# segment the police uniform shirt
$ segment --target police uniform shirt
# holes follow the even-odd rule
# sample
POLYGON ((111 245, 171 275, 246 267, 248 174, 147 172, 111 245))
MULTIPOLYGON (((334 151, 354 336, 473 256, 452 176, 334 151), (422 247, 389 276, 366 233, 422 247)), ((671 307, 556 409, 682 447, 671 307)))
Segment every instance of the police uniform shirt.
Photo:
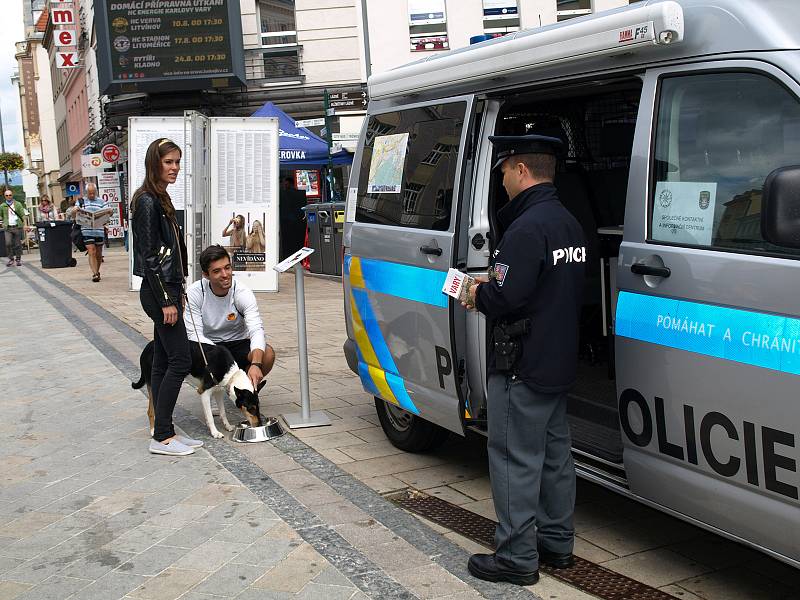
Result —
MULTIPOLYGON (((522 351, 512 372, 538 392, 557 393, 569 389, 575 378, 578 344, 578 327, 586 257, 583 230, 579 223, 559 201, 554 184, 544 183, 533 186, 522 192, 497 213, 502 236, 491 260, 492 278, 478 287, 476 297, 476 308, 489 318, 490 336, 497 321, 512 323, 525 317, 531 320, 531 331, 521 338, 522 351)), ((489 344, 489 373, 496 372, 492 344, 489 344)))

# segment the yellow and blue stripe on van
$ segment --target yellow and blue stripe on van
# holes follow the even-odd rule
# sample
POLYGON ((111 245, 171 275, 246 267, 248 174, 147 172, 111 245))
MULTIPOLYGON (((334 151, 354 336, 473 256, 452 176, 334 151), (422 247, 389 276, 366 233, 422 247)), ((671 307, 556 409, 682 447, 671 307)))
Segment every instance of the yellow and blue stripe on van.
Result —
POLYGON ((359 364, 359 375, 365 390, 390 402, 414 414, 420 413, 412 401, 382 333, 369 299, 369 292, 384 294, 447 309, 448 299, 441 291, 446 276, 444 272, 407 265, 347 255, 344 262, 344 274, 348 279, 351 291, 350 306, 359 364))

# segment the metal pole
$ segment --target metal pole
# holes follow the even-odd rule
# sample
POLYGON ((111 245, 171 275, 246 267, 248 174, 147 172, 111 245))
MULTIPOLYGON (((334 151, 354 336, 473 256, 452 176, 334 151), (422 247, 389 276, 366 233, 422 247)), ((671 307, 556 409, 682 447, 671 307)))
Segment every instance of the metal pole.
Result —
POLYGON ((295 266, 295 284, 298 338, 299 361, 300 377, 301 401, 301 415, 304 422, 309 420, 310 416, 310 397, 308 377, 307 337, 304 292, 304 271, 301 260, 295 266))
MULTIPOLYGON (((0 152, 5 153, 4 138, 3 124, 2 117, 2 108, 0 105, 0 152)), ((4 178, 5 186, 8 187, 9 185, 8 178, 8 174, 7 170, 4 170, 4 178)))
POLYGON ((301 260, 294 265, 298 340, 301 401, 301 412, 282 415, 290 429, 330 425, 330 418, 322 411, 310 411, 310 395, 309 388, 306 322, 304 292, 304 271, 301 260))

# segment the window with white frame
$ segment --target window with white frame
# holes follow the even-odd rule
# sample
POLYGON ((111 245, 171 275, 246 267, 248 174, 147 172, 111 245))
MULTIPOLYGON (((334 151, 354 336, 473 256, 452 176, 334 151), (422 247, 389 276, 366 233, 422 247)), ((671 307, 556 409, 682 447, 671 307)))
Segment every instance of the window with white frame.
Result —
POLYGON ((297 38, 295 14, 295 0, 259 0, 258 4, 262 47, 285 47, 297 45, 297 38))
POLYGON ((484 34, 491 35, 497 37, 520 29, 520 20, 518 0, 483 0, 483 18, 484 34))
POLYGON ((560 22, 572 18, 581 16, 592 13, 591 0, 557 0, 557 20, 560 22))

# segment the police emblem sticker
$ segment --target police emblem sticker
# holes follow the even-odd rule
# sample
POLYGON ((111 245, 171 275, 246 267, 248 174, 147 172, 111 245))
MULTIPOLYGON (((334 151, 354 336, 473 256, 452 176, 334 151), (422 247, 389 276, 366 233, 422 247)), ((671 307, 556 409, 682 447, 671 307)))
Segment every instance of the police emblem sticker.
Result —
POLYGON ((495 263, 493 270, 493 276, 496 281, 500 287, 502 287, 509 270, 509 266, 505 264, 501 263, 495 263))

